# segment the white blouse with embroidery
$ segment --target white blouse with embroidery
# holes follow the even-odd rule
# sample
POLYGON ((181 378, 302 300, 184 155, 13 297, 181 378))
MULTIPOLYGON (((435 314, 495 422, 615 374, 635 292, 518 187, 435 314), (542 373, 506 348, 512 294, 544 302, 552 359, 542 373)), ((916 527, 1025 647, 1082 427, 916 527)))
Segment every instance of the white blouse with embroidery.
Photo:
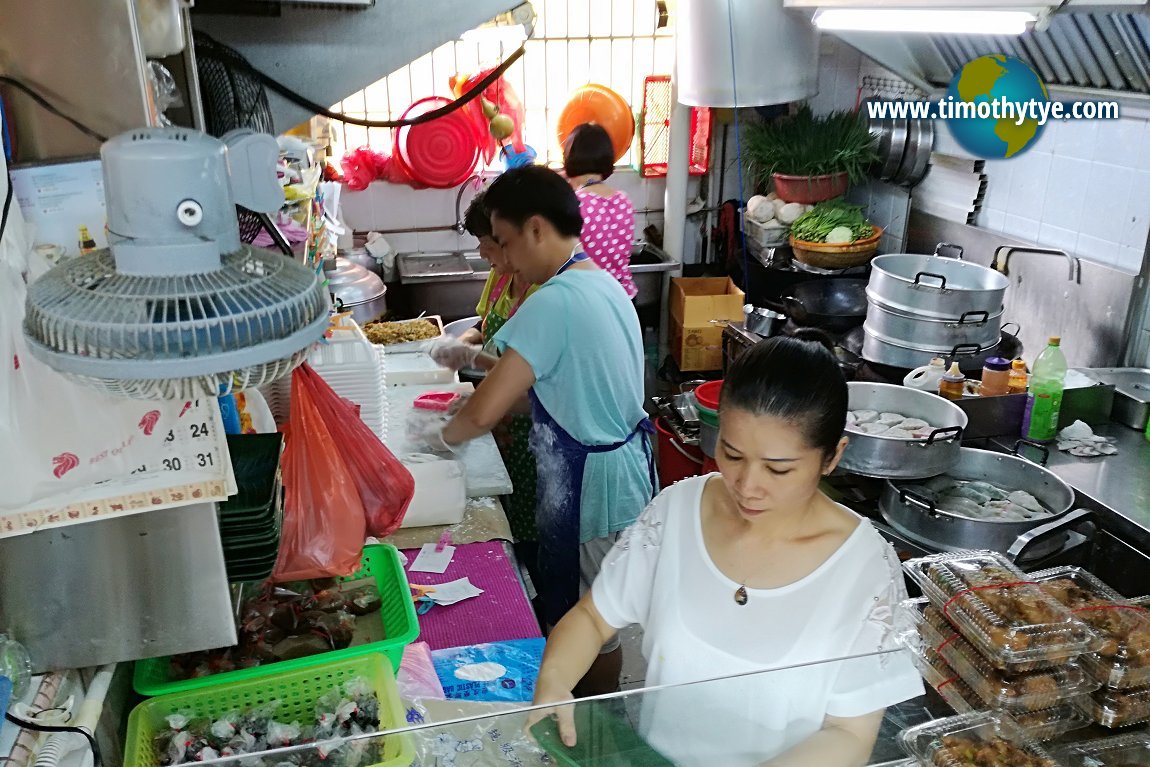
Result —
POLYGON ((776 589, 747 589, 748 603, 739 606, 733 598, 739 585, 720 572, 704 548, 701 524, 701 498, 708 476, 682 481, 660 493, 605 559, 592 591, 595 605, 609 625, 619 628, 638 623, 644 628, 643 651, 648 663, 645 686, 686 685, 644 693, 640 730, 653 746, 685 767, 750 767, 783 752, 820 729, 826 715, 853 718, 923 694, 922 682, 905 652, 873 654, 894 648, 893 608, 907 596, 896 553, 863 517, 848 539, 814 572, 794 583, 776 589))

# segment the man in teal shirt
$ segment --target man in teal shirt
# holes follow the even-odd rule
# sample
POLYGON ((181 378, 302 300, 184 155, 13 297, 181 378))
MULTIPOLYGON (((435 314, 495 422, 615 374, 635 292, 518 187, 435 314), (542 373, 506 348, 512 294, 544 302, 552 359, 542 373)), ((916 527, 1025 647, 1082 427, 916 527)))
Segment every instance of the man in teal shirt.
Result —
MULTIPOLYGON (((524 280, 541 286, 494 337, 502 356, 479 388, 438 437, 449 448, 486 433, 527 395, 533 418, 531 444, 538 466, 536 515, 540 536, 538 589, 546 622, 553 627, 588 588, 618 533, 633 523, 657 491, 649 436, 652 430, 643 407, 644 361, 640 326, 633 306, 617 280, 599 268, 578 248, 583 224, 577 197, 562 176, 540 165, 507 170, 486 192, 485 204, 491 216, 494 239, 504 248, 506 259, 524 280)), ((604 649, 577 691, 587 696, 617 690, 622 657, 616 641, 604 649)))

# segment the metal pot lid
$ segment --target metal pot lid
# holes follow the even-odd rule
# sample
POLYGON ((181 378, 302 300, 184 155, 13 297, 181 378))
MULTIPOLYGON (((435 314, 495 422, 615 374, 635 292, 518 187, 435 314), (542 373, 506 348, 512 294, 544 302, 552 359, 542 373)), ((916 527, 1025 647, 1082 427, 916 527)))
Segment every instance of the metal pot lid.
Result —
POLYGON ((921 120, 921 132, 917 146, 917 151, 914 163, 905 181, 906 185, 913 187, 922 181, 927 174, 933 149, 935 134, 935 128, 933 120, 921 120))
POLYGON ((344 257, 336 257, 333 263, 325 263, 325 275, 328 280, 328 287, 331 293, 342 301, 345 306, 359 305, 376 299, 386 294, 386 285, 378 275, 344 257))
POLYGON ((880 147, 880 153, 883 158, 883 166, 880 173, 880 179, 890 181, 897 181, 894 177, 901 165, 906 151, 909 128, 907 118, 890 118, 889 141, 884 140, 880 147))
POLYGON ((955 326, 966 325, 971 326, 993 322, 1000 319, 1004 313, 1005 308, 1002 304, 996 312, 984 312, 980 310, 971 310, 960 316, 950 317, 945 317, 926 315, 894 305, 886 303, 882 296, 868 288, 866 292, 869 307, 873 307, 877 312, 909 321, 928 323, 938 323, 955 326), (982 314, 986 315, 985 319, 980 318, 982 314))

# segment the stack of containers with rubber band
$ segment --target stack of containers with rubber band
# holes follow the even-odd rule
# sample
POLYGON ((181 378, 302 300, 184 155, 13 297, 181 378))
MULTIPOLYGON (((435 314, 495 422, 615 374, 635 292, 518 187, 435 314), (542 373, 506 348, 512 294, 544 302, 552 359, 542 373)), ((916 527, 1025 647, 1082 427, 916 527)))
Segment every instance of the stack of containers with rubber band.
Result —
POLYGON ((904 568, 925 596, 900 605, 900 623, 912 629, 903 635, 923 676, 957 710, 991 710, 1007 714, 1037 739, 1046 739, 1093 722, 1105 727, 1119 727, 1150 720, 1150 612, 1124 598, 1082 568, 1062 567, 1026 574, 1002 554, 989 551, 961 551, 933 555, 904 562, 904 568))

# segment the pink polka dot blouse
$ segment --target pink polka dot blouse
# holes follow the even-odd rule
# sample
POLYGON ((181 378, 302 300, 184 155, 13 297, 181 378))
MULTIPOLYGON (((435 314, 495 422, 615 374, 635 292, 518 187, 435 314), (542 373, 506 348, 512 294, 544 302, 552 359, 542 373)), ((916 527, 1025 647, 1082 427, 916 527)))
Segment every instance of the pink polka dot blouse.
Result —
POLYGON ((580 190, 576 192, 580 202, 580 210, 584 221, 581 236, 581 242, 583 249, 599 267, 607 271, 617 279, 631 298, 636 295, 637 289, 628 270, 634 235, 634 208, 626 194, 619 191, 608 198, 589 192, 580 190))

